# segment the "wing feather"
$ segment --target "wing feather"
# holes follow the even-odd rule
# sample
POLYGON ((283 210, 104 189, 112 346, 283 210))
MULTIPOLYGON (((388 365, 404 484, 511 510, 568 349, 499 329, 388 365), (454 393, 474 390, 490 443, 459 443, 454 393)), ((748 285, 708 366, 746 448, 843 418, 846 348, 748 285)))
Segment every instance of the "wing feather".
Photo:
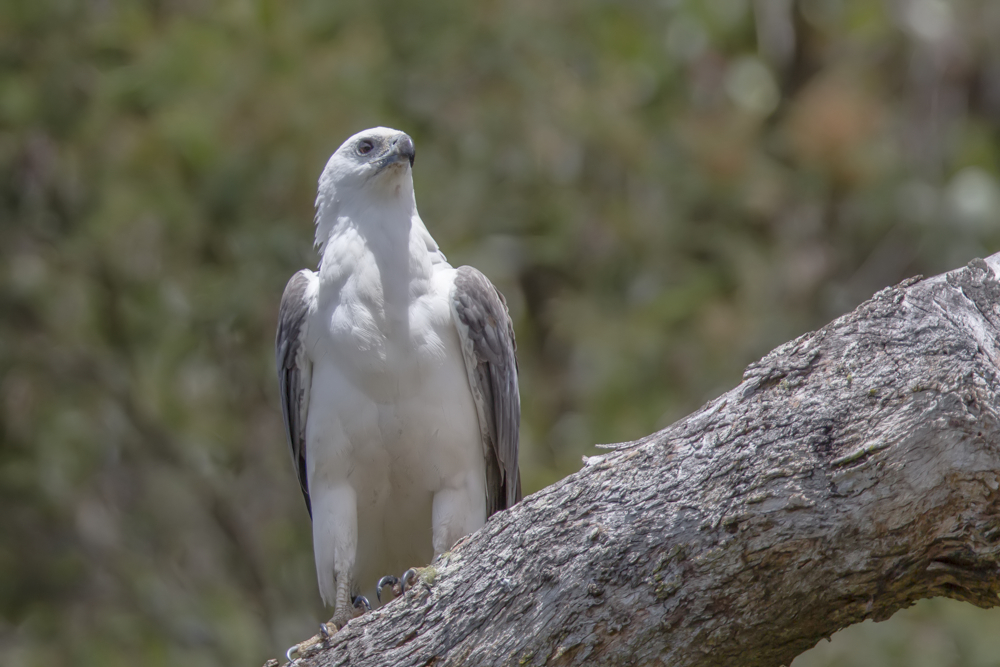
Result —
POLYGON ((318 278, 314 271, 300 270, 287 283, 280 303, 277 334, 275 343, 277 372, 283 416, 294 467, 307 507, 311 517, 311 506, 306 469, 306 454, 305 439, 311 381, 312 363, 306 353, 304 342, 307 328, 307 316, 314 307, 317 292, 318 278))
POLYGON ((518 463, 520 408, 514 331, 504 297, 481 272, 472 267, 462 266, 457 269, 451 299, 453 316, 462 344, 470 385, 477 407, 483 440, 487 477, 487 515, 507 508, 522 499, 518 463))

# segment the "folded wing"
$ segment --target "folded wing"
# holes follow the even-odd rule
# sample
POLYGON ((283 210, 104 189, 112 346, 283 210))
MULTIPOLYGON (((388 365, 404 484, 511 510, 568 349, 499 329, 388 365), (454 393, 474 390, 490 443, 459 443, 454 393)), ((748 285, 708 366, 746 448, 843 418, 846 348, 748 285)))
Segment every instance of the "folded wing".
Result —
POLYGON ((301 270, 290 279, 285 288, 280 305, 278 327, 276 338, 276 362, 283 417, 294 466, 306 504, 311 516, 311 506, 306 469, 306 454, 305 439, 311 382, 312 364, 305 351, 305 340, 308 314, 315 306, 318 284, 317 274, 308 270, 301 270))
POLYGON ((514 333, 504 297, 481 272, 470 266, 462 266, 457 269, 451 296, 452 313, 461 342, 470 384, 478 413, 486 464, 487 516, 511 506, 522 498, 518 464, 520 409, 514 333))

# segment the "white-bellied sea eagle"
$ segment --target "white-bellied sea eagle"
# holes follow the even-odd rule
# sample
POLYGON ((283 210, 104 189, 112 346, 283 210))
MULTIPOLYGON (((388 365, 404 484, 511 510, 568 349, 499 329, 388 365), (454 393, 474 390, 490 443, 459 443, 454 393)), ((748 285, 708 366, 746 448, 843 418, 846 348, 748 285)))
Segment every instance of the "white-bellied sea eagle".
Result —
POLYGON ((281 300, 276 346, 277 368, 284 419, 295 470, 312 519, 314 551, 319 588, 324 602, 335 607, 332 622, 341 628, 367 601, 358 594, 372 590, 378 577, 425 563, 483 525, 489 515, 517 503, 521 497, 518 461, 520 409, 513 329, 504 298, 483 274, 471 266, 451 267, 417 213, 412 178, 415 145, 407 134, 380 126, 351 136, 331 157, 321 175, 316 203, 316 243, 320 256, 318 271, 300 270, 288 283, 281 300))

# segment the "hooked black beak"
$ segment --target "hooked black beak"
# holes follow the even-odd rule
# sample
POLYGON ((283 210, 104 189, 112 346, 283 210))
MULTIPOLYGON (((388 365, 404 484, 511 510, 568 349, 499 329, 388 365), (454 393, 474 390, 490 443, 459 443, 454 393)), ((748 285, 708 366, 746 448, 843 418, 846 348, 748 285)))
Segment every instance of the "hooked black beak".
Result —
POLYGON ((412 139, 404 133, 400 133, 389 141, 385 151, 375 162, 377 172, 380 172, 391 165, 397 164, 407 160, 412 168, 415 156, 415 149, 412 139))
POLYGON ((413 141, 406 133, 399 135, 392 140, 392 147, 389 154, 394 154, 402 158, 408 159, 411 168, 415 159, 415 147, 413 141))

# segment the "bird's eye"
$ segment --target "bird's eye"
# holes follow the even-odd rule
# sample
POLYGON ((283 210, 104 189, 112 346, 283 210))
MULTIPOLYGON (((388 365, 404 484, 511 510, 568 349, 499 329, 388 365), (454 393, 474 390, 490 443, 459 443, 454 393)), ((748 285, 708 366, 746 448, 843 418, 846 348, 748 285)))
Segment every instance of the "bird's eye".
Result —
POLYGON ((359 141, 356 151, 360 155, 365 155, 369 153, 373 150, 374 146, 373 141, 366 139, 359 141))

